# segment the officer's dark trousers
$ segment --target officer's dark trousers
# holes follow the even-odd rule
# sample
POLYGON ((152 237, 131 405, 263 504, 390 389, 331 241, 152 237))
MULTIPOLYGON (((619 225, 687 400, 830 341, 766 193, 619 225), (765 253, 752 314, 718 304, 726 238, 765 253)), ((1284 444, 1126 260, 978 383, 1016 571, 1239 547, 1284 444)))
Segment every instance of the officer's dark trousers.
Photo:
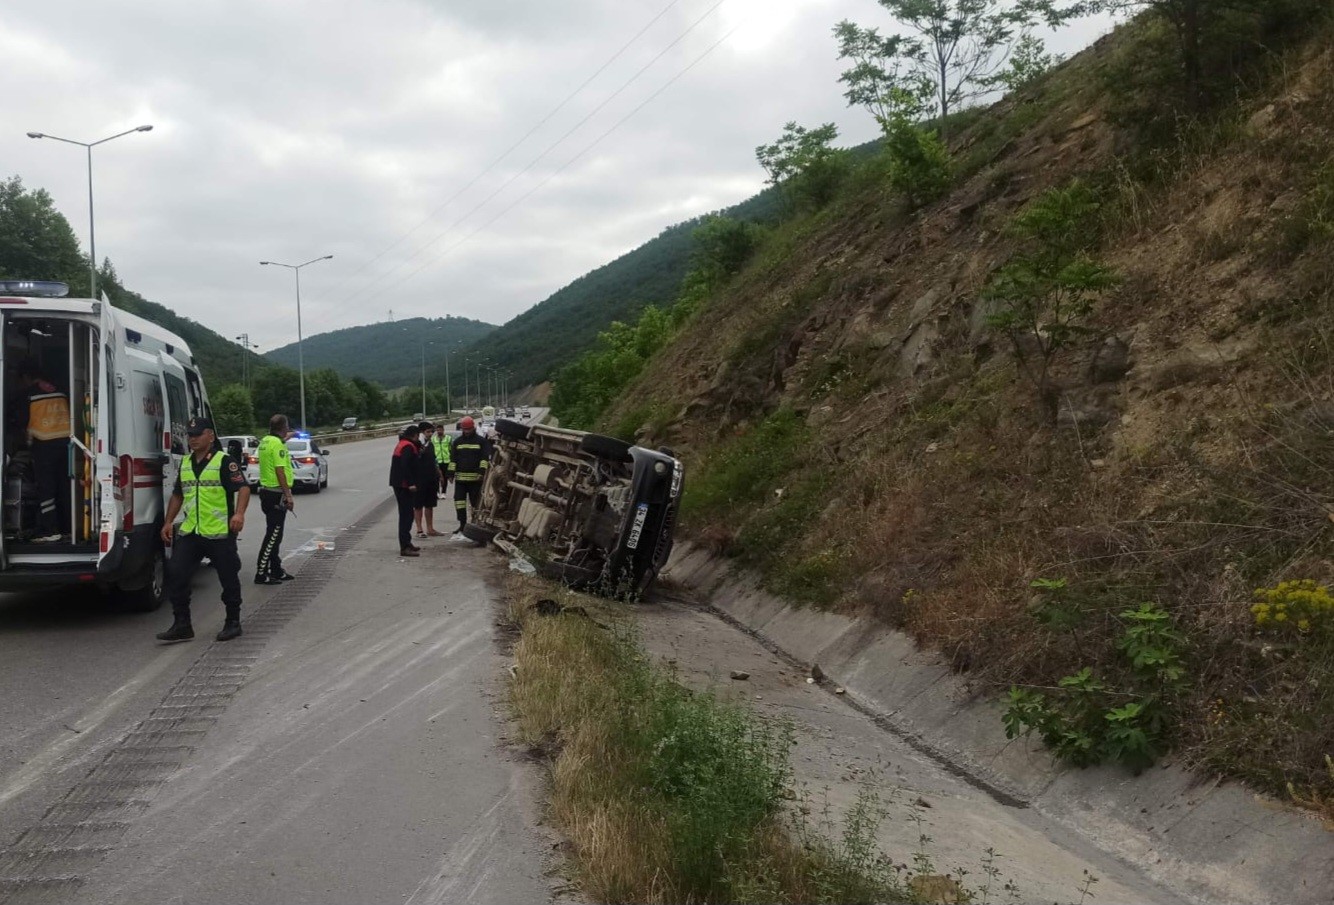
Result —
POLYGON ((470 502, 474 511, 479 507, 480 503, 482 482, 478 481, 462 481, 456 479, 454 496, 455 506, 460 526, 466 525, 468 506, 470 502))
POLYGON ((266 531, 261 545, 256 568, 256 575, 278 577, 283 574, 279 551, 284 532, 285 519, 288 511, 284 504, 281 490, 262 489, 259 492, 261 508, 266 520, 266 531))
POLYGON ((398 535, 400 550, 406 550, 412 546, 412 529, 414 517, 413 513, 415 498, 414 492, 404 488, 395 487, 395 494, 398 510, 398 535))
POLYGON ((193 534, 177 535, 172 547, 168 568, 168 594, 176 621, 190 622, 191 583, 202 559, 208 557, 214 565, 222 587, 221 598, 225 606, 227 619, 239 619, 241 603, 240 563, 236 535, 215 539, 206 539, 193 534))
POLYGON ((31 450, 39 502, 39 527, 42 534, 70 533, 72 527, 70 519, 69 441, 65 439, 44 441, 32 441, 31 450))

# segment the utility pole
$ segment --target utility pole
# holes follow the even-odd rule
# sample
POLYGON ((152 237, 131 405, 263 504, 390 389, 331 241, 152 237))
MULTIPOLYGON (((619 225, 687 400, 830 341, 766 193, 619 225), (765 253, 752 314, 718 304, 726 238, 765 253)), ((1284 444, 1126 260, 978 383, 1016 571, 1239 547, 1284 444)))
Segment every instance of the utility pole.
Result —
POLYGON ((243 384, 248 391, 250 388, 249 365, 250 350, 258 348, 258 344, 251 343, 248 333, 243 333, 235 337, 240 343, 245 351, 242 358, 243 372, 243 384))

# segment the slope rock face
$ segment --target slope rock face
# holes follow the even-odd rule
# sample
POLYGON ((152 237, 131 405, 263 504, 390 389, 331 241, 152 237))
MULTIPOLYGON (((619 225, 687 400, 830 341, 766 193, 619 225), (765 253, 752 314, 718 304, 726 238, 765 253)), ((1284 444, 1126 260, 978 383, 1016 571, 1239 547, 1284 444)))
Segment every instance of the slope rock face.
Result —
POLYGON ((1087 667, 1099 708, 1117 696, 1167 708, 1158 741, 1183 761, 1334 814, 1334 773, 1324 759, 1334 748, 1334 607, 1306 597, 1302 630, 1265 622, 1255 607, 1287 582, 1334 585, 1334 455, 1323 420, 1334 398, 1334 56, 1324 27, 1239 101, 1211 112, 1168 142, 1147 138, 1112 89, 1140 52, 1133 35, 1114 34, 1025 91, 976 117, 950 142, 959 177, 953 193, 915 212, 872 176, 856 177, 830 208, 784 225, 754 262, 658 353, 605 419, 609 425, 642 410, 674 414, 644 423, 642 443, 669 443, 691 466, 685 527, 763 576, 766 586, 792 600, 873 616, 908 630, 983 688, 1053 687, 1087 667), (1098 199, 1086 252, 1118 277, 1100 290, 1039 388, 1029 370, 1051 333, 997 330, 994 285, 1001 270, 1032 250, 1013 225, 1027 205, 1079 181, 1098 199), (1126 652, 1142 604, 1161 614, 1181 681, 1144 686, 1126 652))

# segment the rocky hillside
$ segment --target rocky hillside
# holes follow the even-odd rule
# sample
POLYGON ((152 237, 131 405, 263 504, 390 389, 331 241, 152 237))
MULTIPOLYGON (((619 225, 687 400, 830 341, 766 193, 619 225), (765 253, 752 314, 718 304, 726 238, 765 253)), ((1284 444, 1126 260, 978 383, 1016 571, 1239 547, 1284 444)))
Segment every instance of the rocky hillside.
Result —
POLYGON ((1035 731, 1071 764, 1118 761, 1137 770, 1168 752, 1207 773, 1240 778, 1290 801, 1334 813, 1334 544, 1334 39, 1325 19, 1299 32, 1277 29, 1236 48, 1228 83, 1206 103, 1170 104, 1170 32, 1152 19, 1129 25, 991 109, 964 119, 949 139, 954 187, 940 199, 913 210, 872 163, 856 168, 831 206, 782 225, 751 264, 654 358, 605 423, 640 422, 642 437, 675 446, 691 467, 685 510, 688 531, 765 575, 771 589, 821 607, 871 614, 944 651, 982 694, 1009 695, 1013 731, 1035 731), (1047 295, 1027 323, 1014 288, 1061 254, 1104 275, 1081 293, 1047 295))

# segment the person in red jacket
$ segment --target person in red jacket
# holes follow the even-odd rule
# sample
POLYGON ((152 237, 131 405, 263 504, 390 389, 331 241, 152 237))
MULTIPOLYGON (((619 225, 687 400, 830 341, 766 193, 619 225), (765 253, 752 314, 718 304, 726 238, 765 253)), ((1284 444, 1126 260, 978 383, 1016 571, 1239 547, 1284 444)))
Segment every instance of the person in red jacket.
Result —
POLYGON ((418 486, 419 456, 418 445, 419 427, 410 424, 401 434, 392 455, 389 482, 394 491, 398 509, 398 531, 400 555, 406 557, 418 557, 421 549, 412 544, 411 533, 414 515, 414 507, 418 486))

